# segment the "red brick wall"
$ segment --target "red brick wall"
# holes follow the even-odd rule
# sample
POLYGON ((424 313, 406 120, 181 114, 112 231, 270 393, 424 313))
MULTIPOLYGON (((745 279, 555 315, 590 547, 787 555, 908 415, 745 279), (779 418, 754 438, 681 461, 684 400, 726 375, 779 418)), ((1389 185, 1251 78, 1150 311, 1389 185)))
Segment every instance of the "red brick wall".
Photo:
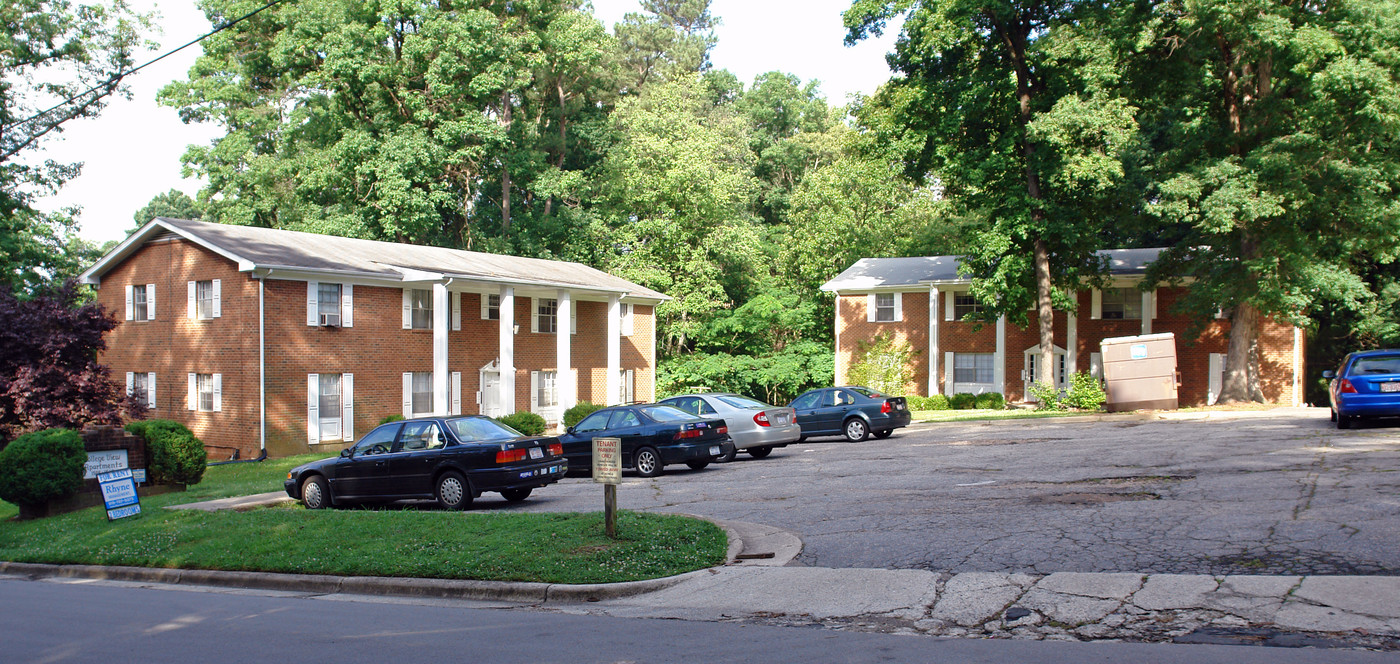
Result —
POLYGON ((928 355, 929 304, 927 291, 896 293, 896 297, 902 298, 900 305, 901 320, 893 322, 869 322, 868 317, 868 299, 865 295, 837 297, 837 338, 840 344, 835 357, 837 384, 849 383, 847 377, 851 366, 861 359, 860 344, 869 341, 878 335, 888 333, 898 342, 908 344, 914 351, 912 376, 906 389, 909 394, 921 394, 927 390, 930 361, 928 355))

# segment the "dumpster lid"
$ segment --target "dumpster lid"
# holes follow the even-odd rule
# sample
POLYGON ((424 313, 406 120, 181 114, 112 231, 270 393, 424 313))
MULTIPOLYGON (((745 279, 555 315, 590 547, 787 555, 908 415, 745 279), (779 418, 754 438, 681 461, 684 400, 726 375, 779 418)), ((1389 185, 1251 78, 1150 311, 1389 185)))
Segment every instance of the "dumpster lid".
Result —
POLYGON ((1174 333, 1161 333, 1157 334, 1106 338, 1100 343, 1104 345, 1131 343, 1140 343, 1148 341, 1165 340, 1170 340, 1174 339, 1174 333))

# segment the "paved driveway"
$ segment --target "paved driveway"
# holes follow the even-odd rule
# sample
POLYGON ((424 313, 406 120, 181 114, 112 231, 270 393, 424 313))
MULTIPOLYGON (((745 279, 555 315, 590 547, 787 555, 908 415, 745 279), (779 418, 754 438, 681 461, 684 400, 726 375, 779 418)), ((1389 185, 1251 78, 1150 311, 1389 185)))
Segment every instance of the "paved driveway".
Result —
MULTIPOLYGON (((1049 573, 1057 571, 1240 574, 1400 574, 1400 426, 1337 431, 1329 424, 1326 409, 1288 409, 1227 420, 1078 421, 1036 420, 938 425, 898 431, 892 439, 852 444, 822 438, 786 448, 761 461, 746 457, 697 472, 679 466, 650 481, 625 474, 618 501, 626 509, 680 512, 781 526, 799 532, 807 545, 795 564, 830 567, 904 568, 959 572, 982 571, 1049 573)), ((521 507, 506 506, 489 493, 476 509, 601 510, 602 488, 582 478, 542 489, 521 507)))

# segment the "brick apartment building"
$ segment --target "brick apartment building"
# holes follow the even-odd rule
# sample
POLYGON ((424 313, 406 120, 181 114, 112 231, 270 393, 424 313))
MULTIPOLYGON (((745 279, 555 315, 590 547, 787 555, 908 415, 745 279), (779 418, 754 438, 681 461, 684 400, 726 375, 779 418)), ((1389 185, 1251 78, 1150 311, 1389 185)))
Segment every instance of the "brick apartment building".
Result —
POLYGON ((148 223, 81 275, 98 290, 98 301, 119 319, 101 359, 130 393, 146 394, 152 416, 184 422, 209 446, 211 459, 266 454, 277 456, 344 447, 391 414, 506 414, 529 409, 555 424, 566 409, 579 401, 607 404, 655 397, 655 308, 667 296, 581 264, 239 226, 160 218, 148 223))
MULTIPOLYGON (((1010 401, 1027 401, 1027 385, 1036 381, 1039 359, 1039 343, 1035 312, 1031 309, 1022 320, 1001 319, 981 326, 961 320, 980 306, 969 294, 970 280, 958 275, 958 258, 954 256, 898 258, 868 258, 860 260, 821 288, 836 294, 835 337, 836 384, 844 384, 861 342, 887 332, 916 350, 910 395, 1000 392, 1010 401)), ((1147 267, 1162 249, 1126 249, 1101 252, 1110 260, 1109 288, 1078 291, 1076 311, 1054 311, 1056 385, 1065 387, 1071 373, 1086 371, 1101 377, 1100 341, 1108 338, 1173 332, 1180 376, 1179 400, 1182 405, 1212 404, 1219 394, 1228 342, 1229 321, 1220 317, 1207 322, 1203 331, 1190 339, 1186 335, 1196 321, 1173 311, 1184 288, 1138 289, 1147 267)), ((1259 342, 1261 386, 1267 400, 1299 406, 1303 400, 1304 338, 1301 329, 1268 318, 1262 323, 1259 342)))

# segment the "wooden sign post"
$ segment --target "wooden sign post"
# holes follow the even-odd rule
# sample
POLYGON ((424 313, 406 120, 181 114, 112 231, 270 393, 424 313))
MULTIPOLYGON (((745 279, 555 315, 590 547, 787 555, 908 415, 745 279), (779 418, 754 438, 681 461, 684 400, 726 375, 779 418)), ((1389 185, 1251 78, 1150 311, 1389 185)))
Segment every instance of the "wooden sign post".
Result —
POLYGON ((592 438, 592 475, 595 482, 604 484, 605 533, 609 537, 616 537, 617 486, 621 480, 621 459, 620 438, 604 438, 592 438))

